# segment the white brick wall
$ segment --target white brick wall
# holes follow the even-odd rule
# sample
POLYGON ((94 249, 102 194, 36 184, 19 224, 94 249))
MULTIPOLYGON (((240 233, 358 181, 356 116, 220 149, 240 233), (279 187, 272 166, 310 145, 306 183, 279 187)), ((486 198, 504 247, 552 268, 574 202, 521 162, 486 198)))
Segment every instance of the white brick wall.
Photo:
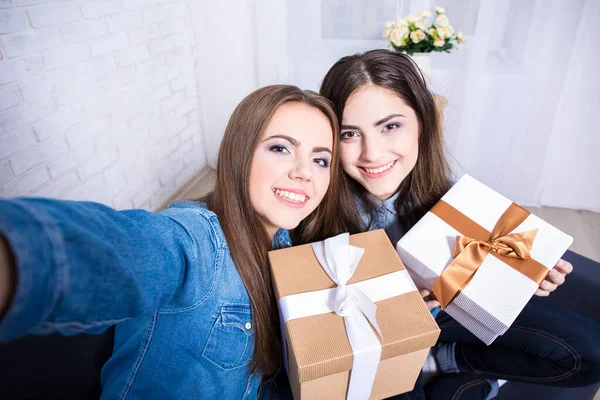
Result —
POLYGON ((119 209, 133 207, 156 209, 198 173, 206 164, 199 99, 196 55, 189 0, 163 2, 159 0, 0 0, 0 196, 45 196, 68 199, 99 201, 119 209))

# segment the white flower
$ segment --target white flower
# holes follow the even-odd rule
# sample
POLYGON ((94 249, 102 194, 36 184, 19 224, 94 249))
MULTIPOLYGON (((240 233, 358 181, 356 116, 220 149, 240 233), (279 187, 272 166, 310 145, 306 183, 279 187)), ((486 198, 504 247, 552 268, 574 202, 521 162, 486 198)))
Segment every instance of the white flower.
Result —
POLYGON ((425 10, 420 13, 420 16, 423 18, 427 18, 431 17, 432 13, 429 11, 425 10))
POLYGON ((443 7, 437 6, 433 9, 435 9, 435 11, 438 15, 445 14, 446 12, 446 11, 443 7))
POLYGON ((404 17, 403 19, 402 19, 398 21, 397 21, 395 26, 397 27, 401 27, 405 26, 408 27, 408 23, 404 17))
POLYGON ((417 16, 418 15, 411 14, 406 17, 406 21, 408 21, 410 23, 415 23, 421 20, 421 17, 417 16))
POLYGON ((390 41, 393 45, 397 46, 401 46, 402 44, 402 38, 400 34, 398 29, 393 29, 391 32, 390 37, 390 41))
POLYGON ((426 25, 425 21, 421 20, 414 24, 417 29, 425 30, 426 29, 426 25))
POLYGON ((389 38, 393 28, 387 28, 387 26, 383 33, 383 38, 389 38))
POLYGON ((460 30, 456 34, 456 39, 458 44, 461 44, 467 41, 467 39, 460 30))
POLYGON ((396 28, 392 30, 390 37, 390 41, 396 46, 399 47, 403 45, 405 39, 408 35, 409 30, 405 27, 399 27, 401 28, 396 28))
POLYGON ((448 28, 444 27, 438 27, 437 29, 437 33, 438 37, 442 39, 449 38, 453 35, 452 34, 448 28))
POLYGON ((396 23, 394 21, 390 21, 385 24, 385 29, 389 29, 394 28, 396 23))
POLYGON ((443 15, 438 15, 435 20, 434 23, 435 21, 436 26, 446 27, 450 25, 450 22, 447 16, 443 15))
POLYGON ((440 38, 440 39, 435 40, 433 43, 434 47, 443 47, 445 43, 445 40, 440 38))
POLYGON ((410 37, 411 39, 415 44, 420 42, 426 38, 426 37, 425 33, 421 30, 417 30, 410 33, 410 37))
POLYGON ((437 37, 438 34, 436 29, 432 27, 430 29, 429 27, 428 34, 433 37, 437 37))

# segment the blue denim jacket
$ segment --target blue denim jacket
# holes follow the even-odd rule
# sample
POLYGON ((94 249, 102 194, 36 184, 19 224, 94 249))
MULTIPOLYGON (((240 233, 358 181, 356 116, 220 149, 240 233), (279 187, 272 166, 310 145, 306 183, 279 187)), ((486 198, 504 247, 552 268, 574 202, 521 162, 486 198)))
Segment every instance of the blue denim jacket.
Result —
MULTIPOLYGON (((100 332, 116 323, 114 353, 102 370, 103 399, 182 399, 195 398, 244 399, 257 397, 261 377, 250 373, 249 364, 253 356, 254 334, 249 296, 234 265, 216 215, 197 202, 177 203, 158 213, 137 210, 117 211, 96 203, 59 201, 44 199, 0 199, 0 232, 8 241, 14 253, 17 269, 17 287, 15 297, 0 325, 0 341, 6 341, 25 334, 100 332)), ((280 230, 273 241, 275 247, 289 247, 291 243, 288 232, 280 230)))
MULTIPOLYGON (((371 214, 367 213, 366 208, 359 197, 355 197, 360 214, 364 229, 369 231, 379 229, 384 229, 387 235, 394 247, 404 234, 398 219, 397 212, 395 205, 399 195, 397 192, 395 195, 383 201, 377 201, 375 209, 371 214)), ((441 307, 436 307, 430 310, 434 319, 441 310, 441 307)))

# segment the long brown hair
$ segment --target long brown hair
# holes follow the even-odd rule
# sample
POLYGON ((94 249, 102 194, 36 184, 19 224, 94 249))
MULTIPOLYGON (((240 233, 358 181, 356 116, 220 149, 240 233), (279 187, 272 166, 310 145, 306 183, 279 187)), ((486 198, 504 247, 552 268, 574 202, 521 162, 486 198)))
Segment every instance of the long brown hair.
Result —
POLYGON ((335 178, 338 174, 338 145, 339 129, 336 115, 328 100, 312 91, 303 91, 296 87, 284 85, 273 85, 256 90, 241 101, 234 111, 228 123, 220 148, 217 165, 217 177, 214 191, 203 198, 209 209, 216 213, 225 236, 233 261, 248 292, 252 307, 255 345, 251 369, 267 375, 275 374, 282 367, 282 353, 277 306, 274 296, 267 253, 270 248, 270 239, 257 213, 251 206, 248 186, 250 170, 255 150, 275 111, 282 105, 289 102, 303 103, 321 111, 330 121, 333 137, 331 172, 332 180, 328 191, 320 205, 301 224, 294 232, 295 244, 318 240, 330 235, 335 226, 335 222, 329 224, 327 218, 333 218, 334 200, 337 196, 335 178))
MULTIPOLYGON (((373 85, 393 91, 415 111, 419 124, 419 153, 415 166, 398 187, 399 195, 396 206, 400 223, 406 231, 413 226, 443 195, 451 186, 450 169, 446 158, 442 130, 439 124, 437 109, 434 98, 429 90, 419 69, 408 55, 387 50, 380 49, 345 57, 334 64, 325 76, 320 89, 320 94, 332 101, 336 110, 340 124, 348 98, 363 86, 373 85)), ((350 188, 362 199, 362 203, 368 207, 368 213, 373 211, 372 198, 364 187, 344 173, 346 182, 345 189, 350 188)), ((357 207, 349 208, 349 215, 344 217, 349 231, 356 230, 361 225, 357 207)), ((346 200, 350 195, 346 191, 342 196, 346 200)))

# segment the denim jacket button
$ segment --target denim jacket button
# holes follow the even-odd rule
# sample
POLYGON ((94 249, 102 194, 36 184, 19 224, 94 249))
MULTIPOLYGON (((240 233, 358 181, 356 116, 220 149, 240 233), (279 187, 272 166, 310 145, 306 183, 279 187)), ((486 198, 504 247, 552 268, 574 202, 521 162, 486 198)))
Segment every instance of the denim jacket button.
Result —
POLYGON ((245 324, 245 328, 248 330, 250 330, 252 326, 250 322, 248 322, 245 324))

